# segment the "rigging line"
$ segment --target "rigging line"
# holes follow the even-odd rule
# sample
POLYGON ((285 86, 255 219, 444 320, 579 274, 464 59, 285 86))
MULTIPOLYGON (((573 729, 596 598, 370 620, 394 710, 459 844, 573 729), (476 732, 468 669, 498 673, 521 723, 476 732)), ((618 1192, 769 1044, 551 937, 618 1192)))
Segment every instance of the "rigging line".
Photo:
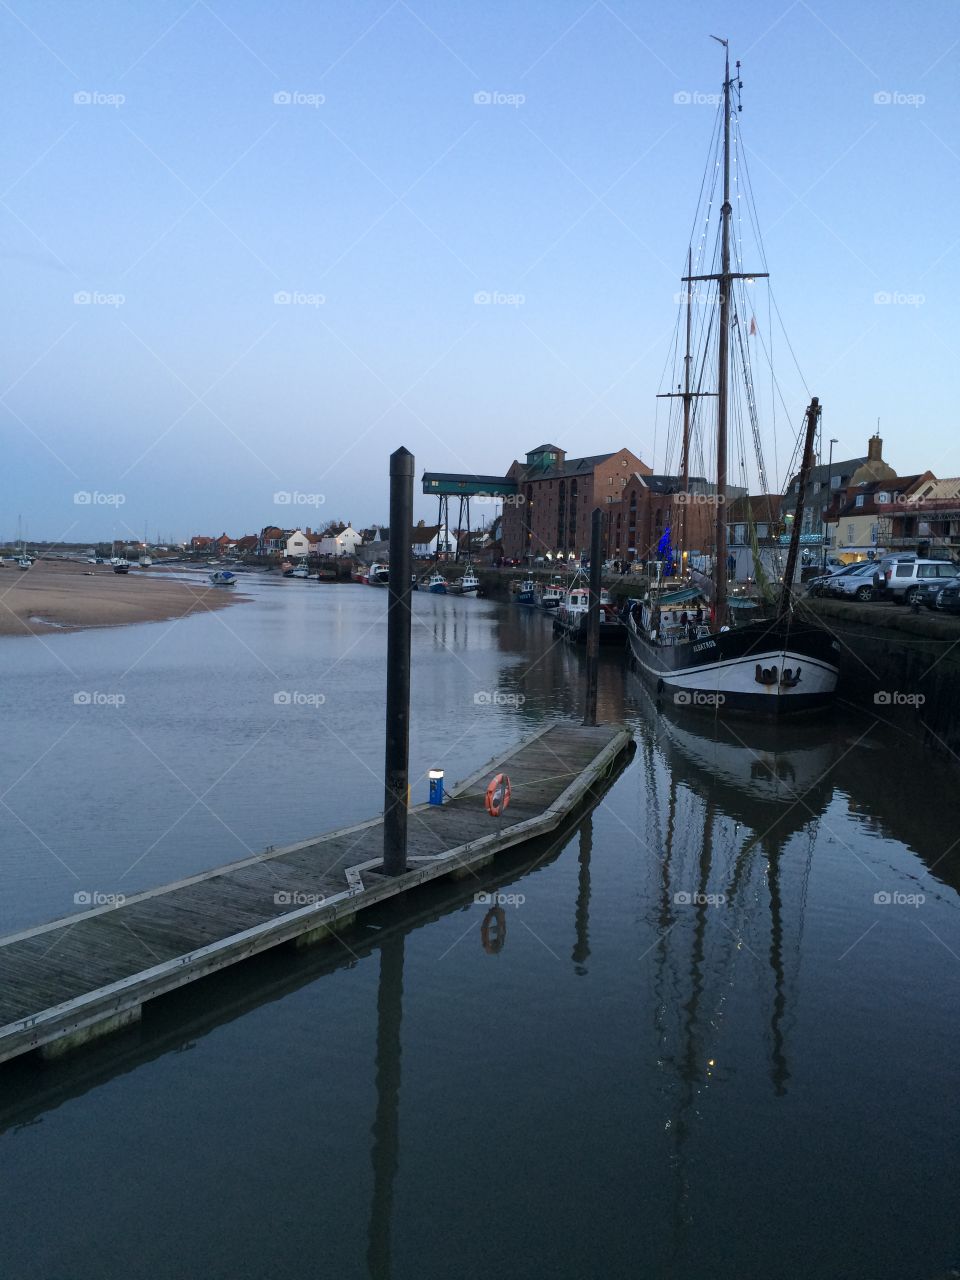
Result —
MULTIPOLYGON (((764 342, 762 333, 758 330, 757 334, 771 373, 771 380, 789 423, 790 417, 790 411, 787 405, 779 380, 776 376, 773 366, 771 355, 768 351, 764 342)), ((772 292, 768 290, 768 295, 772 292)))
POLYGON ((795 353, 787 331, 772 287, 768 286, 770 298, 778 319, 787 346, 802 384, 808 400, 812 397, 805 377, 795 353))
MULTIPOLYGON (((753 186, 746 155, 746 148, 742 148, 742 159, 745 189, 748 193, 748 210, 757 240, 758 248, 764 268, 768 270, 768 261, 753 192, 753 186)), ((771 285, 768 279, 768 287, 772 304, 776 312, 778 320, 796 369, 808 399, 810 398, 810 390, 791 343, 771 285)))
MULTIPOLYGON (((694 220, 688 242, 692 244, 695 236, 709 176, 712 168, 714 179, 714 188, 716 184, 716 158, 718 154, 722 132, 723 103, 721 99, 716 111, 713 131, 708 149, 706 162, 695 207, 694 220)), ((713 200, 711 191, 711 197, 709 203, 712 207, 713 200)))
MULTIPOLYGON (((737 339, 747 396, 761 493, 767 493, 767 476, 763 452, 758 412, 748 349, 745 350, 741 323, 737 323, 737 339)), ((744 296, 745 290, 741 287, 741 304, 746 301, 744 296)))
POLYGON ((772 316, 769 281, 766 293, 767 301, 767 327, 769 347, 769 363, 771 379, 770 391, 771 399, 771 421, 773 441, 775 475, 777 479, 777 490, 781 489, 785 480, 780 476, 777 425, 776 381, 774 371, 773 354, 773 335, 772 316))
MULTIPOLYGON (((668 348, 657 389, 662 390, 668 365, 676 371, 680 326, 680 317, 678 313, 674 328, 671 344, 668 348)), ((652 466, 656 467, 657 447, 657 442, 659 431, 659 415, 660 411, 659 398, 656 399, 655 412, 654 437, 652 447, 652 466)), ((669 448, 670 429, 668 412, 667 439, 667 448, 669 448)))
POLYGON ((704 379, 707 373, 714 319, 715 315, 711 314, 704 342, 700 348, 700 362, 695 383, 696 391, 696 397, 693 403, 693 413, 691 417, 691 440, 695 440, 698 453, 699 466, 702 473, 706 476, 706 470, 704 465, 702 420, 700 409, 703 398, 704 379))
MULTIPOLYGON (((742 187, 746 197, 748 215, 757 243, 758 252, 761 259, 761 264, 766 270, 768 265, 766 250, 761 228, 747 156, 747 148, 742 144, 739 153, 743 176, 742 187)), ((738 138, 740 134, 739 123, 736 121, 736 131, 738 138)))
POLYGON ((802 444, 804 437, 804 427, 806 416, 806 408, 802 415, 802 420, 797 432, 793 449, 788 467, 787 482, 799 471, 802 457, 802 444))

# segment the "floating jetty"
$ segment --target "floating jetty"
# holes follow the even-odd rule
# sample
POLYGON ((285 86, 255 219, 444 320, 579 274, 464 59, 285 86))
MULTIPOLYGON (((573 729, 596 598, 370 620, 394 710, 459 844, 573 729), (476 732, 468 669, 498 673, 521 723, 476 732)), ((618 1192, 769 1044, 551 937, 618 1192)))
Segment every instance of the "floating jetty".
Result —
POLYGON ((561 723, 549 726, 449 790, 443 805, 418 804, 409 810, 408 870, 394 877, 383 873, 383 820, 378 818, 237 862, 127 898, 123 903, 83 912, 0 939, 0 1062, 35 1051, 53 1058, 138 1020, 144 1003, 283 943, 304 947, 338 935, 352 925, 360 911, 441 877, 463 878, 475 874, 503 851, 555 830, 632 744, 632 734, 622 726, 561 723), (507 773, 512 787, 511 802, 499 818, 491 817, 483 803, 489 781, 496 773, 507 773))

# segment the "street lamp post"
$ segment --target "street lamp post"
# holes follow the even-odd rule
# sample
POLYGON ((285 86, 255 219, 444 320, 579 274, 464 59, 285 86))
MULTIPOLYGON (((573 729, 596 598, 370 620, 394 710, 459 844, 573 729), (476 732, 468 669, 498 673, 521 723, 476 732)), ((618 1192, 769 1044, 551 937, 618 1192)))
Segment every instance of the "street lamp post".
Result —
MULTIPOLYGON (((827 505, 828 511, 832 501, 832 454, 834 444, 839 441, 835 438, 830 438, 829 443, 828 468, 828 486, 827 505)), ((826 545, 826 523, 823 517, 823 508, 821 504, 822 557, 822 572, 826 572, 827 543, 826 545)))

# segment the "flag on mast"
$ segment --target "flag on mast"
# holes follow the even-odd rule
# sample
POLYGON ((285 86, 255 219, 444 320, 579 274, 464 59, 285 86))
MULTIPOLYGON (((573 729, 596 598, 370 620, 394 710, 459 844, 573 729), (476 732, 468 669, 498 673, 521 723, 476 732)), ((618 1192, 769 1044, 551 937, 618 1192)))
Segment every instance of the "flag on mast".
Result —
POLYGON ((756 335, 757 331, 756 323, 754 318, 752 315, 751 319, 749 331, 749 335, 752 336, 756 335))

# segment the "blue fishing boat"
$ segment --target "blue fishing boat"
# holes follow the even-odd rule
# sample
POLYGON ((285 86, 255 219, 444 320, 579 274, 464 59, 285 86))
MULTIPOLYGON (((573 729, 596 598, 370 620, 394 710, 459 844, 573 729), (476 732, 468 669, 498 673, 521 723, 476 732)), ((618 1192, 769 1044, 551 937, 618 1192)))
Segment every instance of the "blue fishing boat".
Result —
POLYGON ((219 570, 208 575, 212 585, 222 587, 237 585, 237 576, 232 572, 228 570, 219 570))
POLYGON ((446 580, 439 571, 435 571, 430 577, 428 581, 428 591, 435 594, 446 594, 448 587, 446 580))
POLYGON ((516 593, 515 600, 517 604, 528 606, 534 606, 537 604, 535 583, 533 579, 526 579, 520 583, 516 593))

